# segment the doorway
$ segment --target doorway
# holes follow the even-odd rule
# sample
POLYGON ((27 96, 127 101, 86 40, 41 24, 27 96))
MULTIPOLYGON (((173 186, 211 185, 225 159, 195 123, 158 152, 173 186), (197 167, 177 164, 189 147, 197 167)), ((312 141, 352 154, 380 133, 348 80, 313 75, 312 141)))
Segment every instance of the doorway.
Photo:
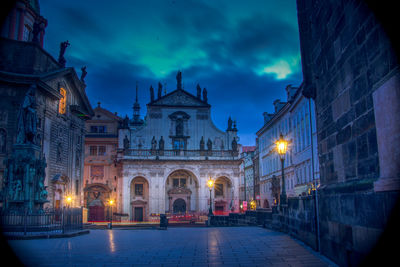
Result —
POLYGON ((142 222, 143 220, 143 207, 135 207, 134 210, 134 221, 142 222))
POLYGON ((176 199, 173 204, 173 213, 185 213, 186 211, 186 202, 181 198, 177 199, 176 199))

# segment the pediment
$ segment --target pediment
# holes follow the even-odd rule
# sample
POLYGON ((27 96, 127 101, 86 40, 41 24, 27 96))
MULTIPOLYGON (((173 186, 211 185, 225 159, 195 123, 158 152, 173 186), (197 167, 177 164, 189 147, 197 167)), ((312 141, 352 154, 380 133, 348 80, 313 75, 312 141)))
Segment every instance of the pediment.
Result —
POLYGON ((210 105, 198 98, 183 90, 176 90, 172 92, 148 104, 148 105, 153 106, 174 106, 183 107, 181 106, 190 107, 210 107, 210 105))

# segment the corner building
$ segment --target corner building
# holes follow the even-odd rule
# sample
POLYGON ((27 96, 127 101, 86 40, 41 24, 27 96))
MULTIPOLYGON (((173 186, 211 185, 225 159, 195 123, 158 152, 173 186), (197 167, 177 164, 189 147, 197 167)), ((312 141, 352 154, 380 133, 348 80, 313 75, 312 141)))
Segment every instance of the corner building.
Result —
POLYGON ((125 119, 122 126, 119 130, 119 144, 118 161, 122 166, 122 212, 129 214, 129 220, 138 221, 152 220, 152 215, 163 213, 187 213, 206 214, 209 208, 210 192, 206 182, 210 177, 216 182, 212 192, 212 205, 214 211, 238 211, 238 200, 240 169, 240 162, 237 146, 237 131, 231 120, 228 121, 228 129, 224 132, 217 128, 211 120, 211 107, 207 102, 207 91, 197 86, 197 97, 183 90, 181 84, 181 72, 177 76, 177 89, 165 95, 161 95, 161 88, 159 88, 158 98, 154 99, 153 88, 150 88, 151 101, 147 105, 147 114, 143 122, 139 117, 139 111, 140 107, 136 100, 134 107, 134 115, 132 120, 125 119))

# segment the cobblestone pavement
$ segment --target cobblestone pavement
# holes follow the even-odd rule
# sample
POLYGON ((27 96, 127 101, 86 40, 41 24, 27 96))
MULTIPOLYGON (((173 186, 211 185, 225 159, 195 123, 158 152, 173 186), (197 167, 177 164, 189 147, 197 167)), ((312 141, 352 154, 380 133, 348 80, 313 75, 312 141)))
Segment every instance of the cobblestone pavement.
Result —
POLYGON ((168 230, 92 230, 90 234, 69 238, 44 239, 32 240, 10 240, 9 244, 25 265, 30 266, 162 266, 332 266, 332 263, 311 250, 289 236, 284 234, 257 227, 222 227, 220 228, 168 228, 168 230))

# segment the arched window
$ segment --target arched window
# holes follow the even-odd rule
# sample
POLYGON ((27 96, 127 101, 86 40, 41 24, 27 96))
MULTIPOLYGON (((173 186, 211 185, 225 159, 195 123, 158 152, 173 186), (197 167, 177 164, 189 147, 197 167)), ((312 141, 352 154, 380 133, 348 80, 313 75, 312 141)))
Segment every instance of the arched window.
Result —
POLYGON ((60 88, 60 93, 62 96, 62 97, 59 101, 59 113, 61 114, 65 114, 66 112, 67 97, 67 93, 65 89, 64 88, 60 88))

